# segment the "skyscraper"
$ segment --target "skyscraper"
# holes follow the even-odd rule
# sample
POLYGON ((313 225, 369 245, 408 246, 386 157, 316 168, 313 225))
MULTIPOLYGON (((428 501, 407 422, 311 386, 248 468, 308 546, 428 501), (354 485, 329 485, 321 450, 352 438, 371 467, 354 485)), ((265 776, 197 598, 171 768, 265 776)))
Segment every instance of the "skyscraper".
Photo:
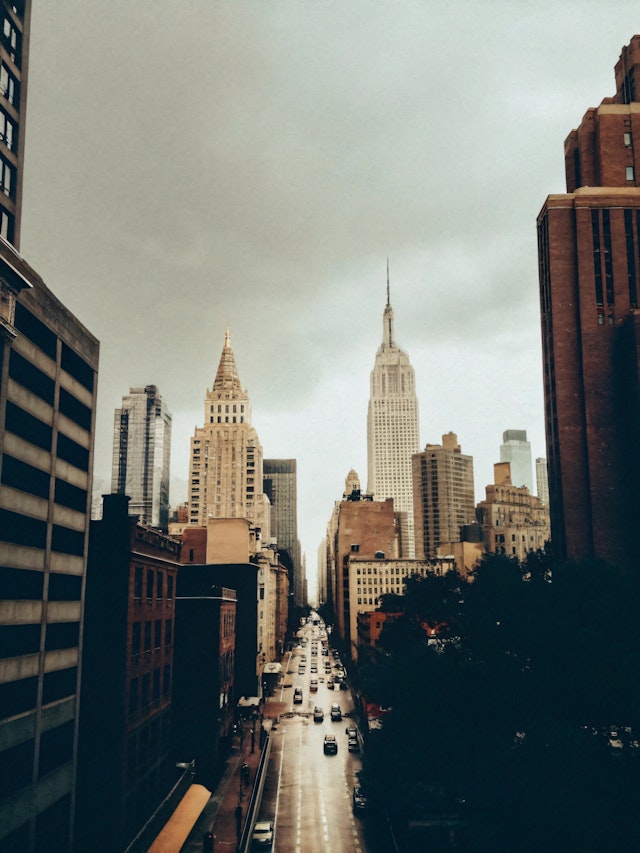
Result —
POLYGON ((121 408, 115 410, 113 447, 111 492, 130 496, 129 512, 138 516, 141 523, 160 528, 166 528, 168 522, 171 438, 172 418, 155 385, 149 385, 142 388, 131 388, 128 395, 123 396, 121 408))
POLYGON ((532 466, 531 447, 525 430, 506 430, 503 434, 503 443, 500 447, 500 462, 510 462, 511 480, 513 485, 519 487, 526 486, 529 490, 530 494, 534 494, 533 487, 532 466))
POLYGON ((542 505, 548 506, 549 502, 548 474, 547 471, 547 462, 546 458, 540 457, 535 460, 537 495, 540 500, 542 505))
POLYGON ((264 459, 263 464, 263 477, 264 491, 271 503, 271 535, 276 541, 277 549, 281 554, 284 550, 289 555, 293 568, 292 589, 295 606, 301 606, 305 603, 303 597, 303 580, 301 572, 301 557, 297 526, 297 461, 293 459, 264 459))
POLYGON ((414 557, 415 551, 413 512, 412 467, 411 458, 419 449, 418 403, 415 390, 415 375, 407 354, 396 344, 394 337, 394 314, 390 303, 389 276, 387 267, 387 301, 383 315, 383 336, 370 377, 370 396, 367 421, 368 483, 367 490, 377 502, 393 498, 395 511, 403 513, 404 528, 402 540, 402 556, 414 557))
POLYGON ((227 327, 222 353, 212 389, 207 390, 204 405, 204 426, 196 428, 191 444, 189 487, 189 523, 193 526, 206 527, 208 518, 246 518, 261 530, 262 541, 268 544, 270 536, 270 510, 268 498, 263 492, 263 451, 256 431, 251 424, 251 406, 247 390, 241 385, 227 327))
POLYGON ((640 511, 640 459, 638 437, 640 430, 640 281, 640 36, 634 35, 615 68, 616 94, 587 111, 578 129, 571 132, 565 142, 566 194, 548 196, 537 220, 546 426, 552 540, 556 553, 568 557, 595 556, 617 562, 637 559, 636 526, 640 511))
POLYGON ((414 522, 415 526, 416 554, 419 559, 436 559, 439 544, 459 542, 461 528, 475 521, 475 511, 473 457, 461 453, 456 434, 451 432, 442 436, 442 445, 427 444, 424 451, 412 455, 414 522))

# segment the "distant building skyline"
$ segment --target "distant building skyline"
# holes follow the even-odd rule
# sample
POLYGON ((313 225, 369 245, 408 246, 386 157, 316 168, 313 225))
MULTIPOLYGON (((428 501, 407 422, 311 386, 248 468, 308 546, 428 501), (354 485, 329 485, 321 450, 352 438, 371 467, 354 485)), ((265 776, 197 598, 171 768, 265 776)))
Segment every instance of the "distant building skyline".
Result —
POLYGON ((394 313, 390 303, 389 269, 387 264, 387 300, 383 315, 383 335, 370 376, 370 395, 367 420, 368 493, 377 501, 393 498, 395 511, 403 514, 402 556, 415 557, 411 456, 420 450, 419 437, 418 402, 415 387, 415 373, 408 356, 397 344, 394 337, 394 313))
POLYGON ((172 417, 155 384, 138 388, 130 388, 130 393, 123 396, 121 407, 115 409, 111 490, 112 494, 124 494, 130 497, 129 512, 138 516, 141 523, 166 530, 169 513, 171 438, 172 417))

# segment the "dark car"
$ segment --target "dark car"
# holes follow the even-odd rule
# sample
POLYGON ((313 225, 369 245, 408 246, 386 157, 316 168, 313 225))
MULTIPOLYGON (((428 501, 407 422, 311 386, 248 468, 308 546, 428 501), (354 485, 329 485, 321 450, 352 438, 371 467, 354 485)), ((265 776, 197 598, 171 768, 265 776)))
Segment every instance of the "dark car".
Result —
POLYGON ((366 796, 363 791, 360 787, 356 786, 353 790, 353 807, 354 811, 364 811, 368 809, 368 801, 366 796))
POLYGON ((348 752, 359 752, 360 750, 359 742, 357 737, 348 737, 348 752))
POLYGON ((342 713, 340 705, 334 703, 331 707, 330 717, 332 721, 342 721, 342 713))
POLYGON ((322 708, 317 705, 314 709, 313 716, 314 722, 323 722, 324 718, 324 713, 322 708))
POLYGON ((326 734, 324 740, 324 744, 323 746, 324 754, 330 755, 336 755, 338 751, 338 746, 335 735, 330 734, 326 734))

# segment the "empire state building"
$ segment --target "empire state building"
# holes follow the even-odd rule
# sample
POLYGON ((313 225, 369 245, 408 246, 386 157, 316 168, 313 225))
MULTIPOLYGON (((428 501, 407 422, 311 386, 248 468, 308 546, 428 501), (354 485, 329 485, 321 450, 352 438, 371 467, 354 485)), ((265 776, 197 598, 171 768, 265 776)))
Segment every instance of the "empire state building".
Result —
POLYGON ((395 511, 403 513, 402 546, 403 555, 413 559, 415 553, 412 476, 412 454, 419 452, 418 402, 416 397, 414 370, 407 355, 394 341, 394 314, 390 303, 388 269, 387 271, 387 301, 383 316, 383 340, 377 352, 373 369, 370 376, 370 395, 367 424, 368 470, 368 492, 372 494, 375 501, 393 498, 395 511))

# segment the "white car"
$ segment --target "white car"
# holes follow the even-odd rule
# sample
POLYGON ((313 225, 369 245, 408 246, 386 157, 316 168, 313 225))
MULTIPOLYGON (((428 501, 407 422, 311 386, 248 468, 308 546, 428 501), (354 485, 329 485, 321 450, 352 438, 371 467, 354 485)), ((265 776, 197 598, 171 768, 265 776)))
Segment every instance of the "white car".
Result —
POLYGON ((255 847, 271 847, 273 840, 273 823, 270 821, 259 821, 255 823, 252 835, 252 845, 255 847))

